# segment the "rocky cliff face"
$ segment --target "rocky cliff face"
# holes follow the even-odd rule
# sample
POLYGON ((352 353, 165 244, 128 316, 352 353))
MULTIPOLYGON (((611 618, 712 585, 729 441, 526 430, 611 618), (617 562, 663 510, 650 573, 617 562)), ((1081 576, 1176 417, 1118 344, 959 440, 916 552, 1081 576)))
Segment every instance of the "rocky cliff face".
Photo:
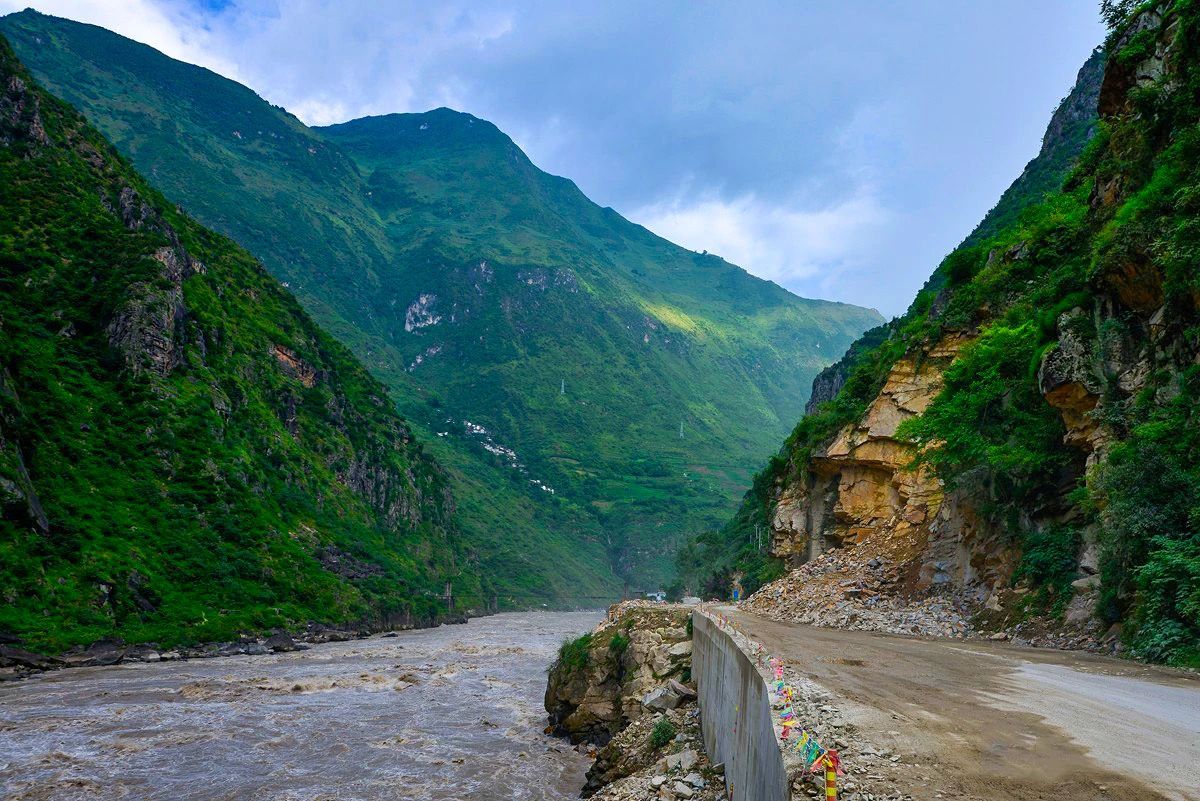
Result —
POLYGON ((545 703, 552 731, 575 742, 599 746, 581 795, 607 801, 655 798, 667 801, 686 799, 709 801, 723 796, 722 766, 712 766, 704 752, 695 687, 690 682, 691 658, 690 607, 627 600, 611 607, 605 621, 584 636, 564 644, 549 674, 545 703))
POLYGON ((687 624, 691 609, 655 605, 622 604, 614 606, 605 622, 563 651, 550 673, 544 704, 556 734, 570 738, 574 742, 604 743, 630 723, 654 711, 642 701, 670 680, 682 678, 690 665, 691 642, 687 624))
POLYGON ((1013 562, 1003 547, 991 549, 984 545, 994 537, 981 522, 967 493, 946 493, 943 483, 929 466, 913 466, 917 445, 896 435, 900 424, 923 413, 941 390, 943 371, 970 337, 962 332, 948 334, 931 347, 905 356, 894 363, 878 395, 860 419, 843 427, 832 440, 812 453, 799 480, 784 485, 773 510, 771 552, 797 566, 832 548, 853 548, 871 543, 873 559, 885 555, 893 562, 905 566, 905 585, 918 592, 945 585, 975 588, 984 593, 1008 579, 1013 562))
POLYGON ((1133 623, 1125 638, 1142 656, 1187 660, 1200 639, 1200 619, 1177 599, 1194 595, 1200 568, 1195 521, 1185 511, 1195 499, 1195 444, 1190 436, 1200 344, 1195 335, 1200 292, 1190 248, 1198 209, 1191 199, 1195 166, 1188 133, 1198 117, 1191 90, 1197 79, 1192 33, 1199 17, 1192 3, 1160 8, 1156 3, 1120 23, 1108 43, 1101 87, 1098 54, 1080 74, 1089 86, 1072 92, 1047 131, 1047 147, 1088 120, 1083 101, 1100 107, 1099 136, 1061 190, 1030 206, 1020 222, 996 220, 947 259, 905 317, 891 324, 888 336, 835 366, 841 374, 818 380, 813 396, 827 399, 795 433, 774 482, 770 504, 773 552, 796 572, 761 591, 750 605, 783 617, 879 628, 962 634, 973 624, 1058 643, 1118 645, 1112 622, 1133 623), (938 619, 920 616, 921 600, 940 595, 953 602, 938 619))
POLYGON ((882 614, 881 595, 910 599, 946 593, 978 604, 993 603, 1005 592, 1019 558, 1001 529, 979 512, 986 501, 964 488, 949 490, 931 466, 914 463, 920 446, 897 433, 902 423, 922 415, 943 389, 943 373, 971 338, 967 332, 951 332, 930 346, 908 354, 894 362, 879 392, 860 419, 845 425, 834 438, 811 453, 798 480, 783 484, 773 508, 771 553, 799 571, 763 588, 750 602, 757 611, 806 622, 848 625, 906 633, 959 635, 968 629, 959 603, 920 609, 904 602, 895 609, 902 614, 882 614))

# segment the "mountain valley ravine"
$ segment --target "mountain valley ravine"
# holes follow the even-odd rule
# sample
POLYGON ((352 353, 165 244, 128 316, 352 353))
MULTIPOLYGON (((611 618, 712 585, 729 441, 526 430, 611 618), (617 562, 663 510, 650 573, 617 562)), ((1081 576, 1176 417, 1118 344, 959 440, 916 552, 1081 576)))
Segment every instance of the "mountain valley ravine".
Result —
POLYGON ((41 1, 22 11, 1 2, 0 107, 0 801, 567 801, 1200 801, 1200 0, 1080 0, 1051 4, 630 4, 259 2, 244 0, 41 1), (1038 146, 1026 104, 1054 105, 1038 146), (538 166, 570 167, 581 183, 538 166))

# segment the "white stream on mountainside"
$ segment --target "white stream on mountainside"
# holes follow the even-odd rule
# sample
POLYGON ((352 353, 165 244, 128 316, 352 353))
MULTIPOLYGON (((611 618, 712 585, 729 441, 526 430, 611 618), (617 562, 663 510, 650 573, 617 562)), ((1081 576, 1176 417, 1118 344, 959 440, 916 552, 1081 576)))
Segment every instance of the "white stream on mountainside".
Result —
POLYGON ((534 613, 505 614, 395 636, 317 645, 303 652, 62 670, 0 687, 0 797, 6 799, 286 799, 290 801, 504 799, 546 801, 576 798, 590 760, 564 742, 543 734, 546 671, 563 639, 589 630, 600 618, 600 612, 534 613))

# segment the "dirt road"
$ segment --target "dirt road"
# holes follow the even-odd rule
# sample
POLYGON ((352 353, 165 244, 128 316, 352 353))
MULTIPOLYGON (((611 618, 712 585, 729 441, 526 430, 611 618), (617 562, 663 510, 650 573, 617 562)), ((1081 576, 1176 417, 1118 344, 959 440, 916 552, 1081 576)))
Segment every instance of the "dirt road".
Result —
POLYGON ((1021 648, 1001 643, 919 639, 780 623, 729 609, 734 625, 840 699, 843 712, 864 739, 891 749, 911 770, 901 772, 900 789, 918 799, 1079 801, 1181 799, 1200 801, 1200 678, 1190 674, 1085 654, 1021 648))

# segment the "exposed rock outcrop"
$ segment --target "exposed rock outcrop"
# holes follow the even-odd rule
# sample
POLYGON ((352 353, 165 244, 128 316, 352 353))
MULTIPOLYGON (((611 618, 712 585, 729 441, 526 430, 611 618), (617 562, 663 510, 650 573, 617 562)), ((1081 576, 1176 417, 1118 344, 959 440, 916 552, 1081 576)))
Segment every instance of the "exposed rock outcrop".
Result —
POLYGON ((995 536, 982 525, 967 493, 946 493, 942 482, 928 467, 912 467, 916 446, 896 436, 900 424, 924 412, 942 387, 942 373, 970 337, 954 332, 929 348, 899 359, 892 368, 881 391, 860 420, 843 428, 828 446, 813 453, 799 481, 784 486, 774 509, 772 552, 797 566, 832 548, 849 548, 869 544, 871 555, 905 567, 904 584, 909 589, 924 590, 943 585, 972 588, 985 598, 995 583, 1008 578, 1012 557, 986 546, 995 536))
POLYGON ((188 277, 205 272, 204 265, 192 257, 180 243, 177 233, 165 222, 154 208, 142 200, 134 189, 125 185, 118 193, 116 207, 108 206, 130 231, 152 230, 166 236, 170 243, 154 250, 149 259, 157 264, 153 273, 145 279, 130 284, 123 304, 114 314, 107 328, 110 345, 120 353, 128 369, 136 373, 147 372, 163 376, 168 374, 180 363, 185 342, 187 312, 183 298, 183 283, 188 277))
POLYGON ((26 80, 19 76, 13 75, 8 77, 3 94, 0 94, 0 143, 7 146, 15 142, 20 142, 34 148, 51 143, 41 115, 41 101, 36 93, 30 92, 26 80))
POLYGON ((627 725, 649 713, 642 699, 671 679, 683 677, 690 667, 689 607, 633 603, 614 605, 605 621, 592 632, 577 640, 573 658, 561 658, 550 671, 545 704, 554 732, 575 742, 605 743, 627 725))
POLYGON ((642 801, 647 798, 656 801, 716 801, 725 797, 722 766, 714 766, 704 752, 703 739, 699 724, 700 711, 693 702, 689 707, 644 717, 631 724, 601 749, 589 773, 582 795, 602 801, 642 801), (665 721, 676 734, 665 744, 656 745, 653 732, 665 721))
POLYGON ((545 702, 553 732, 577 742, 601 743, 581 795, 607 801, 642 799, 713 801, 721 796, 724 786, 720 766, 712 766, 704 752, 695 688, 690 685, 691 655, 690 607, 629 600, 613 606, 604 622, 579 639, 565 645, 549 676, 545 702))
POLYGON ((270 351, 283 370, 298 381, 305 387, 310 388, 316 385, 320 374, 301 358, 291 348, 278 344, 272 344, 270 351))
POLYGON ((50 532, 50 523, 29 473, 21 446, 15 435, 19 428, 17 417, 20 403, 13 380, 7 370, 0 370, 0 511, 4 519, 27 522, 43 535, 50 532))

